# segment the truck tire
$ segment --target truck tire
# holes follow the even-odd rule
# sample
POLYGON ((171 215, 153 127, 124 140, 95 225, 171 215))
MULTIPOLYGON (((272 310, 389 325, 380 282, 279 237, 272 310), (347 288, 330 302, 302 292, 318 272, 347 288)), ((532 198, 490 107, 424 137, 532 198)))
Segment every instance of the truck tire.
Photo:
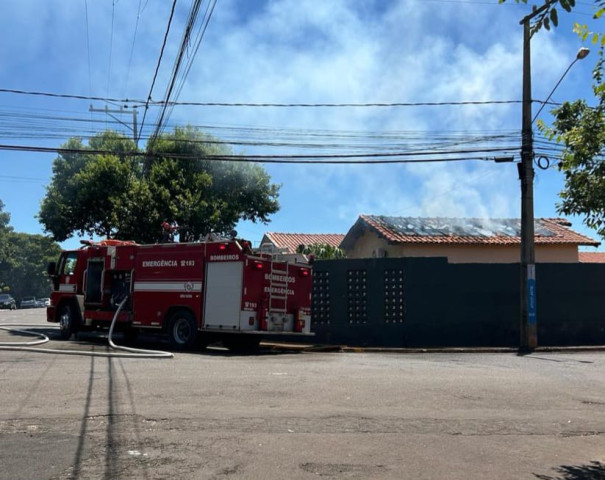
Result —
POLYGON ((65 340, 69 340, 76 331, 76 314, 71 304, 65 304, 61 306, 59 313, 59 333, 60 339, 65 340))
POLYGON ((168 330, 169 340, 173 348, 180 350, 187 350, 192 348, 196 344, 197 330, 197 324, 193 315, 188 310, 177 310, 170 318, 168 325, 168 330))

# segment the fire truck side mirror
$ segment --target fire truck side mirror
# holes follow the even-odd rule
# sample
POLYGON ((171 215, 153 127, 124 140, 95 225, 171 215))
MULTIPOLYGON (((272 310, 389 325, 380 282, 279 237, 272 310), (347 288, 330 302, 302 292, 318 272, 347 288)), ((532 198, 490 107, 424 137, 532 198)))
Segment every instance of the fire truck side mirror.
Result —
POLYGON ((47 268, 47 272, 50 277, 54 277, 56 274, 56 269, 57 265, 55 261, 52 261, 48 263, 47 268))

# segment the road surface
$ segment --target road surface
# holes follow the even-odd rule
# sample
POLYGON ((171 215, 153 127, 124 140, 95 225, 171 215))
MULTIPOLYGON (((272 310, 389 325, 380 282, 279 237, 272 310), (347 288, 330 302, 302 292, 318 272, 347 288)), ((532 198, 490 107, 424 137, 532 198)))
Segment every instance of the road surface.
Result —
MULTIPOLYGON (((605 479, 605 353, 538 353, 521 357, 514 354, 436 353, 412 354, 364 353, 305 353, 265 350, 256 355, 233 355, 220 348, 204 352, 175 354, 175 359, 112 359, 0 350, 0 479, 34 479, 319 479, 605 479)), ((69 342, 52 341, 45 346, 105 352, 105 337, 89 335, 69 342)), ((0 312, 0 324, 10 322, 43 323, 44 309, 0 312)), ((142 339, 140 347, 167 347, 156 339, 142 339)), ((0 341, 18 341, 26 338, 0 332, 0 341)))

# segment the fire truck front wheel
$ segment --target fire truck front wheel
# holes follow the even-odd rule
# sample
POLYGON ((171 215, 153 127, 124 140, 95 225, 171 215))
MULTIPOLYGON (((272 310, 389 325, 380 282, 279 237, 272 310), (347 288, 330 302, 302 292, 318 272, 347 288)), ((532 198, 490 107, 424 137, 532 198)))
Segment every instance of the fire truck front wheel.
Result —
POLYGON ((171 345, 176 349, 183 350, 192 348, 196 344, 197 330, 197 325, 194 317, 192 313, 186 310, 179 310, 172 315, 168 323, 168 332, 171 345))
POLYGON ((76 330, 76 317, 74 311, 73 306, 69 304, 63 304, 59 311, 59 335, 62 340, 69 340, 73 334, 76 330))

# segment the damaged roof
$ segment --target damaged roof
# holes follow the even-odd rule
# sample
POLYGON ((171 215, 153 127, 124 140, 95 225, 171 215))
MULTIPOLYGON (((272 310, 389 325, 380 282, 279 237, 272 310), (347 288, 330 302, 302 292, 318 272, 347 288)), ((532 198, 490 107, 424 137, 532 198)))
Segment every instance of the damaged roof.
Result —
MULTIPOLYGON (((471 244, 516 245, 520 244, 520 219, 514 218, 493 219, 489 218, 425 218, 361 215, 347 234, 341 244, 341 248, 347 249, 352 247, 356 240, 367 230, 375 232, 379 237, 384 238, 391 244, 471 244)), ((557 245, 568 244, 592 246, 598 246, 600 242, 571 230, 571 223, 562 218, 536 218, 534 224, 536 245, 557 245)))

